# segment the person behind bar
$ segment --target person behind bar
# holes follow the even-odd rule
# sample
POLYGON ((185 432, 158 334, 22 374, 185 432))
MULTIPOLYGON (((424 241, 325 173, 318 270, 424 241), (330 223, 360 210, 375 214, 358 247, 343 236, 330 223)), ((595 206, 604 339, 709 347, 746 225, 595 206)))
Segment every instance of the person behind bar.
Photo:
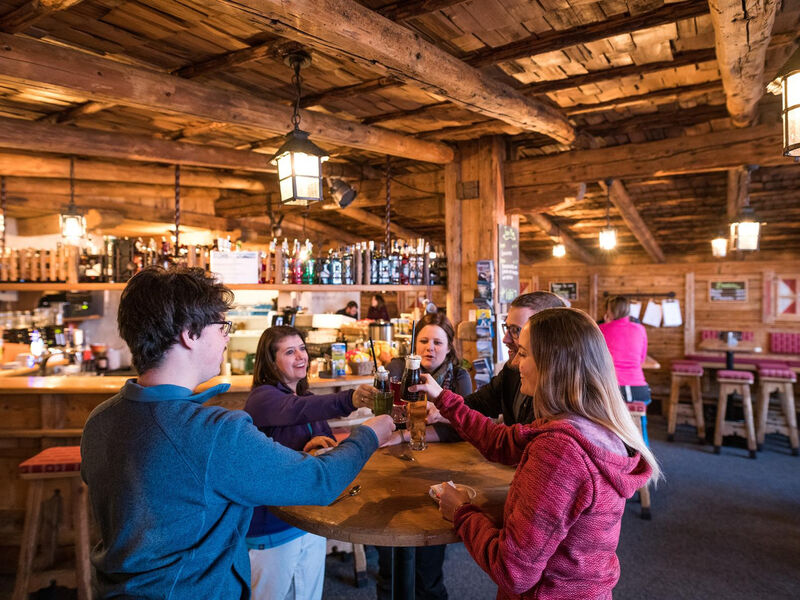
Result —
MULTIPOLYGON (((637 322, 633 322, 630 317, 630 302, 625 296, 615 296, 608 299, 603 323, 598 324, 604 337, 613 361, 617 378, 623 398, 627 402, 644 402, 647 406, 651 401, 651 392, 644 376, 643 367, 647 354, 648 341, 645 327, 637 322)), ((646 419, 642 422, 645 441, 647 441, 646 419)))
POLYGON ((358 304, 354 301, 349 301, 344 308, 340 309, 336 314, 348 316, 357 319, 359 314, 358 304))
POLYGON ((81 441, 82 473, 102 539, 92 552, 94 597, 99 598, 121 597, 155 599, 250 598, 250 567, 244 538, 255 505, 325 505, 334 500, 353 479, 380 443, 387 440, 394 424, 388 415, 369 420, 334 450, 318 458, 285 447, 268 438, 254 426, 249 414, 204 404, 230 387, 222 383, 197 392, 197 386, 218 374, 232 323, 223 319, 233 297, 229 290, 199 269, 149 267, 132 277, 122 293, 118 314, 118 329, 131 351, 138 378, 129 380, 118 394, 94 408, 86 423, 81 441))
MULTIPOLYGON (((425 313, 417 323, 415 329, 415 353, 421 357, 421 372, 430 374, 441 387, 463 396, 472 392, 472 383, 468 371, 462 368, 454 344, 454 329, 449 319, 442 313, 425 313)), ((420 600, 446 600, 448 596, 443 577, 443 568, 446 545, 416 547, 415 555, 415 580, 416 598, 420 600)), ((391 572, 392 566, 391 547, 378 547, 379 563, 379 578, 377 588, 378 600, 387 600, 391 598, 391 572)), ((459 439, 448 424, 435 423, 426 428, 426 441, 455 441, 459 439)), ((391 377, 401 378, 404 371, 404 359, 395 358, 389 364, 387 369, 391 377)), ((410 440, 406 430, 400 430, 393 433, 389 445, 410 440)))
POLYGON ((488 460, 517 467, 508 492, 501 526, 469 501, 467 494, 445 484, 439 507, 444 518, 451 521, 470 554, 498 586, 497 598, 560 598, 609 599, 620 574, 616 552, 625 500, 650 479, 659 479, 659 466, 645 443, 619 393, 613 363, 600 330, 585 312, 569 308, 546 309, 531 317, 520 333, 516 358, 523 393, 533 398, 534 423, 510 426, 499 424, 466 406, 461 397, 440 387, 428 374, 416 390, 425 391, 464 439, 476 447, 488 460))
POLYGON ((530 423, 533 419, 532 398, 521 391, 519 373, 514 363, 514 358, 517 353, 520 331, 531 316, 544 309, 565 307, 563 299, 552 293, 544 291, 537 291, 520 295, 512 301, 503 326, 504 335, 502 340, 508 350, 509 358, 499 373, 490 380, 490 382, 464 398, 466 405, 489 417, 496 418, 502 414, 505 425, 511 425, 518 423, 530 423))
MULTIPOLYGON (((254 365, 253 386, 244 408, 259 429, 275 441, 289 448, 311 452, 338 446, 326 419, 345 416, 361 407, 371 407, 377 390, 369 385, 360 385, 357 389, 315 396, 310 392, 307 375, 309 360, 303 333, 293 327, 277 326, 264 331, 258 343, 254 365)), ((252 596, 256 600, 312 600, 322 598, 326 550, 325 538, 295 528, 271 514, 265 505, 255 509, 246 540, 250 555, 252 596)))
POLYGON ((367 318, 373 320, 378 320, 389 321, 390 317, 388 311, 385 301, 382 295, 378 294, 374 294, 371 299, 371 303, 368 311, 367 318))

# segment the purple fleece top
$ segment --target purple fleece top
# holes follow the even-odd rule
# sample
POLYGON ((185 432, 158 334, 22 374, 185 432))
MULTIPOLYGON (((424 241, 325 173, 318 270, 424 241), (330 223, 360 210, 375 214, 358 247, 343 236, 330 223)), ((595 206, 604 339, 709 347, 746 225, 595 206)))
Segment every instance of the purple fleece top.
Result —
MULTIPOLYGON (((303 395, 297 395, 281 382, 276 385, 262 385, 251 390, 243 410, 251 416, 256 427, 281 445, 300 451, 311 438, 320 435, 333 437, 333 433, 327 423, 327 419, 348 415, 355 410, 352 401, 353 389, 331 394, 314 395, 310 391, 303 395)), ((256 537, 287 530, 290 526, 269 513, 267 506, 255 507, 247 537, 256 537)))

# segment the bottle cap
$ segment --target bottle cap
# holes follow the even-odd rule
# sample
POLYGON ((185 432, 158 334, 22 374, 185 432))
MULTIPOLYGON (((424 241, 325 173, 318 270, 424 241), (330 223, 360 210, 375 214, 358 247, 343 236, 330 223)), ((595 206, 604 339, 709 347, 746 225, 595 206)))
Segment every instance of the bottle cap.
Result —
POLYGON ((416 370, 420 368, 421 358, 419 355, 415 355, 411 354, 406 356, 405 361, 405 365, 406 369, 416 370))

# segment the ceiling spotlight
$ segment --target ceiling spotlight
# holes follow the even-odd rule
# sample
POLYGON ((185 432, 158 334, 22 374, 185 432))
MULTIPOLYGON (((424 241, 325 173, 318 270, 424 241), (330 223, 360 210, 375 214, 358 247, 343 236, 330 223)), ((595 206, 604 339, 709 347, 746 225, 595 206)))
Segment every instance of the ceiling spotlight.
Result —
POLYGON ((340 179, 329 179, 330 193, 334 201, 338 208, 344 208, 350 205, 356 197, 358 192, 351 186, 342 180, 340 179))

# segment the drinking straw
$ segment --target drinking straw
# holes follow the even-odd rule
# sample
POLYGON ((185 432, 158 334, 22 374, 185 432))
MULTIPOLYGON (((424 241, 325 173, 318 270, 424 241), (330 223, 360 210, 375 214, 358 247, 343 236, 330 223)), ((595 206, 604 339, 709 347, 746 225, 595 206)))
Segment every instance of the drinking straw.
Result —
POLYGON ((415 335, 416 321, 412 319, 412 325, 411 346, 410 351, 411 349, 411 354, 415 354, 415 335))
POLYGON ((377 362, 374 350, 374 345, 370 332, 369 337, 371 355, 373 360, 375 371, 376 373, 378 370, 377 362))

